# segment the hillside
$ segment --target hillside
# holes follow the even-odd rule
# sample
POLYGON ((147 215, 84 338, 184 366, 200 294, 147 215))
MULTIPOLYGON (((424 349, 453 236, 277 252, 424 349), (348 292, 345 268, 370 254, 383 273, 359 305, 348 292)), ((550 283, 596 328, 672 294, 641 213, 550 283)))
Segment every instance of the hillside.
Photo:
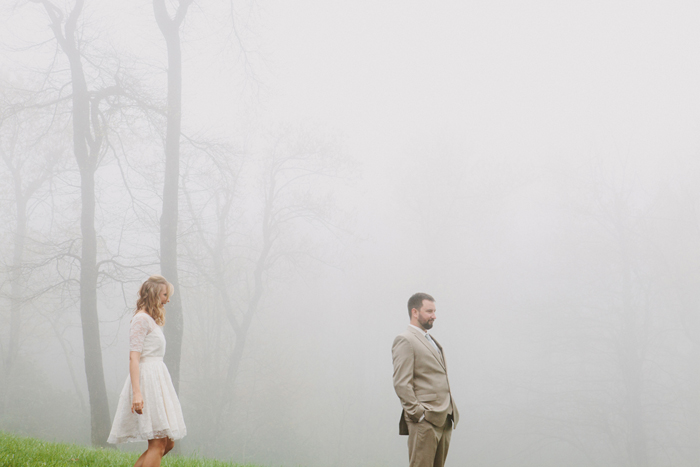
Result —
MULTIPOLYGON (((140 453, 127 453, 109 449, 102 449, 59 443, 48 442, 31 438, 21 437, 8 433, 0 432, 0 467, 79 467, 83 466, 118 467, 132 467, 140 453)), ((163 458, 162 467, 256 467, 251 465, 236 464, 201 458, 168 455, 163 458)))

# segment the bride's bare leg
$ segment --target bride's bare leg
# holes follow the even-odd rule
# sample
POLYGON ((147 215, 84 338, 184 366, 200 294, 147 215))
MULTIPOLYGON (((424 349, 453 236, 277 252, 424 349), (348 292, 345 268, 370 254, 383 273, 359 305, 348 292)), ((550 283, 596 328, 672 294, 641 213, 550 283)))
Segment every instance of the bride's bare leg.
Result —
MULTIPOLYGON (((162 438, 160 439, 156 439, 148 440, 148 449, 142 454, 134 465, 134 467, 160 467, 162 457, 165 455, 168 444, 175 444, 168 438, 162 438)), ((171 445, 170 449, 172 449, 171 445)))
POLYGON ((143 466, 144 458, 146 455, 148 451, 147 450, 139 457, 134 465, 134 467, 141 467, 143 466))
POLYGON ((171 438, 167 438, 167 441, 164 453, 163 455, 165 455, 169 452, 174 448, 175 441, 170 439, 171 438))

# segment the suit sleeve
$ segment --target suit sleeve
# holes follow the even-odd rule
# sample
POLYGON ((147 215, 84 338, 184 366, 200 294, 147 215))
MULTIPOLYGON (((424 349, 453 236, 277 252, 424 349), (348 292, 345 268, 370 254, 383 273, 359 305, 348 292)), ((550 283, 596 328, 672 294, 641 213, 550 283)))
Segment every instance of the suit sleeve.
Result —
POLYGON ((392 348, 393 368, 394 366, 393 379, 393 385, 405 411, 412 420, 417 421, 421 418, 425 411, 417 399, 414 390, 413 380, 414 370, 414 352, 412 346, 404 336, 398 336, 394 341, 392 348))

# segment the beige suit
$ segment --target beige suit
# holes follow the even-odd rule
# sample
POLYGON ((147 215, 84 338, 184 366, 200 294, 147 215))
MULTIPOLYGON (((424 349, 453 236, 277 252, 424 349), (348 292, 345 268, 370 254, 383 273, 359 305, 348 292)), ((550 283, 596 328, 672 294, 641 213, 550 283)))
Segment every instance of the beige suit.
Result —
POLYGON ((395 338, 392 349, 394 371, 393 376, 393 384, 403 408, 399 426, 399 434, 408 436, 410 467, 442 467, 447 453, 453 424, 455 428, 459 420, 459 413, 451 394, 443 348, 433 339, 437 346, 437 350, 423 332, 410 325, 407 330, 395 338))

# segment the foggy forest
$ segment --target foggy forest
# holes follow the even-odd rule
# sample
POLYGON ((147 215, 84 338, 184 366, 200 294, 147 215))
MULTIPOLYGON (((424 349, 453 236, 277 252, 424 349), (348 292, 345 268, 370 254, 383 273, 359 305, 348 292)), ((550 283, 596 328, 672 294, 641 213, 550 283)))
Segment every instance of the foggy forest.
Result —
MULTIPOLYGON (((447 465, 482 467, 697 467, 700 457, 700 30, 700 2, 636 2, 474 1, 470 2, 269 0, 1 0, 0 15, 0 431, 105 448, 119 394, 129 370, 129 326, 141 282, 160 273, 176 286, 166 312, 167 363, 181 402, 189 434, 178 443, 180 453, 260 465, 322 467, 397 467, 407 465, 406 438, 397 434, 401 405, 392 386, 391 341, 407 327, 406 299, 417 291, 435 296, 438 316, 432 332, 444 347, 452 390, 462 418, 453 434, 447 465)), ((116 449, 143 450, 143 444, 128 443, 116 449)))

